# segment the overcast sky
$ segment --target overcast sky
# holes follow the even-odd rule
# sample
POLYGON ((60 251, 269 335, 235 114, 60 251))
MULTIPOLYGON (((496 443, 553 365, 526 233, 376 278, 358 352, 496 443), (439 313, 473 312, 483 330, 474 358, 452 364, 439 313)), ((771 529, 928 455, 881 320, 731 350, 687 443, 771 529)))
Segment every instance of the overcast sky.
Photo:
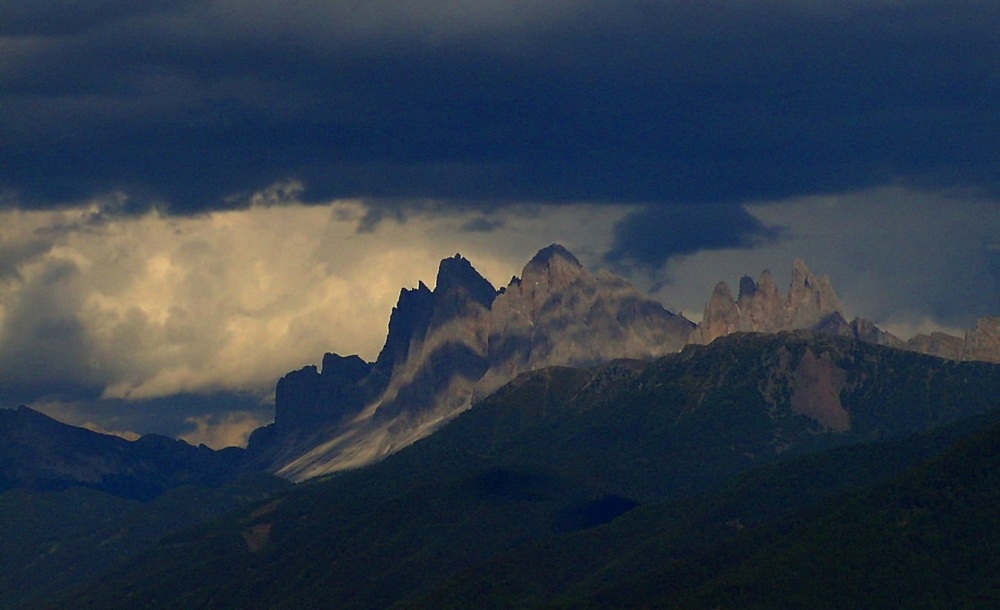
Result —
POLYGON ((961 333, 980 316, 1000 315, 1000 17, 995 1, 576 1, 254 1, 0 1, 0 406, 32 405, 69 422, 117 432, 161 432, 217 446, 244 440, 250 429, 272 418, 271 392, 278 377, 333 352, 375 358, 400 288, 433 281, 438 261, 459 251, 496 285, 504 285, 536 251, 554 241, 564 244, 589 267, 617 270, 675 310, 697 320, 714 283, 770 268, 784 289, 795 257, 831 279, 847 311, 904 335, 938 329, 961 333))

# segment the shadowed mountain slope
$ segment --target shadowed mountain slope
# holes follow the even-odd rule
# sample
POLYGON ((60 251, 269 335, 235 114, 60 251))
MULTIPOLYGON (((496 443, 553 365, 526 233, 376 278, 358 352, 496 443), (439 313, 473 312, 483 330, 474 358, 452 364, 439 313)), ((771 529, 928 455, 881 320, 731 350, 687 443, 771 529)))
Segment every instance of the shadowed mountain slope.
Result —
MULTIPOLYGON (((953 362, 812 332, 770 335, 735 335, 650 361, 622 361, 589 369, 549 368, 522 375, 432 435, 374 465, 299 485, 293 492, 212 526, 181 535, 114 576, 72 595, 72 607, 297 607, 375 608, 414 602, 438 589, 463 570, 525 548, 619 522, 659 504, 686 502, 756 468, 828 450, 904 438, 976 414, 1000 410, 1000 375, 995 364, 953 362)), ((912 458, 880 459, 877 469, 847 477, 844 458, 830 459, 831 473, 813 461, 815 481, 800 488, 821 498, 824 476, 831 491, 855 481, 876 481, 913 463, 912 458)), ((796 488, 785 482, 786 496, 796 488)))
MULTIPOLYGON (((428 594, 405 604, 411 608, 526 608, 591 606, 596 607, 659 607, 669 605, 683 588, 693 592, 723 569, 717 566, 697 572, 697 561, 711 556, 727 545, 748 545, 762 538, 756 532, 772 530, 776 524, 807 523, 817 514, 831 512, 836 505, 852 504, 872 487, 899 478, 906 471, 926 467, 926 463, 957 444, 998 425, 1000 413, 991 413, 898 441, 845 446, 757 468, 711 491, 685 500, 647 505, 633 510, 610 523, 529 544, 457 573, 428 594)), ((689 599, 675 607, 743 607, 744 600, 718 598, 699 604, 689 599)), ((822 605, 826 599, 822 590, 797 601, 800 608, 822 605)), ((857 607, 863 600, 846 595, 839 607, 857 607)), ((837 555, 836 545, 815 549, 817 555, 837 555)), ((772 607, 781 606, 779 595, 767 598, 772 607)), ((796 569, 782 568, 782 575, 796 574, 796 569)), ((853 590, 855 595, 865 590, 859 586, 853 590)), ((766 587, 758 587, 758 593, 766 593, 766 587)), ((872 557, 885 556, 873 551, 872 557)))

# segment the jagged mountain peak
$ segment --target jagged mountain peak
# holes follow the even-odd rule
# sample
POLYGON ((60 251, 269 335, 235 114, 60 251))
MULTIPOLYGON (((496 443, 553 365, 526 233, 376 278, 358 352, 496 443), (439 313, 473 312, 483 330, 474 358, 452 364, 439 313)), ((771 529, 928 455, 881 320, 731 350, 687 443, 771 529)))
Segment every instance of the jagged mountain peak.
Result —
POLYGON ((794 259, 789 298, 793 299, 798 294, 808 293, 810 298, 823 299, 827 301, 829 309, 839 311, 840 307, 839 300, 834 292, 829 278, 825 275, 821 276, 814 274, 801 259, 794 259))
MULTIPOLYGON (((699 326, 671 312, 623 279, 606 272, 591 273, 563 246, 554 243, 538 252, 504 290, 497 291, 460 253, 441 262, 434 291, 421 282, 416 289, 400 291, 400 300, 392 312, 385 346, 374 364, 333 355, 324 358, 322 375, 312 366, 285 376, 276 391, 276 420, 270 436, 256 434, 252 448, 262 464, 289 478, 298 479, 370 463, 428 434, 521 373, 551 366, 587 366, 619 359, 643 359, 678 351, 687 343, 708 343, 716 338, 740 331, 766 333, 803 329, 941 355, 942 349, 922 349, 920 343, 906 344, 862 321, 846 323, 828 277, 813 274, 801 259, 794 262, 788 293, 779 291, 769 270, 763 271, 756 282, 749 275, 740 280, 737 300, 725 282, 717 283, 699 326)), ((963 341, 952 337, 946 345, 954 360, 1000 350, 1000 320, 985 321, 963 341)), ((932 336, 926 343, 942 343, 932 336)))
POLYGON ((497 294, 496 288, 474 268, 469 260, 457 253, 452 257, 443 259, 439 266, 435 287, 435 293, 441 294, 458 289, 465 289, 478 301, 484 305, 489 306, 497 294))
POLYGON ((842 317, 842 309, 828 277, 814 275, 800 258, 793 262, 792 276, 787 297, 783 298, 768 270, 762 271, 759 282, 748 276, 741 277, 738 297, 734 302, 727 286, 717 285, 710 300, 706 306, 702 321, 692 336, 692 342, 707 343, 720 336, 739 331, 760 332, 776 332, 784 330, 814 328, 836 314, 842 317))
POLYGON ((528 266, 541 265, 550 265, 555 261, 565 261, 577 267, 582 267, 578 259, 562 245, 554 243, 542 249, 529 261, 528 266))
POLYGON ((553 244, 541 250, 527 263, 522 272, 520 286, 544 286, 559 290, 573 282, 582 279, 589 282, 593 275, 581 265, 578 259, 562 246, 557 244, 553 244))
POLYGON ((751 277, 747 275, 745 275, 740 279, 738 300, 743 301, 756 295, 759 287, 758 283, 751 277))
POLYGON ((275 425, 274 438, 257 437, 274 447, 298 446, 298 457, 272 450, 261 458, 283 475, 298 479, 371 462, 425 435, 518 374, 549 365, 589 365, 620 358, 646 358, 680 350, 694 325, 616 276, 590 273, 564 246, 552 244, 537 253, 505 290, 497 291, 460 253, 441 262, 435 289, 403 290, 390 318, 387 342, 368 374, 356 360, 330 357, 330 364, 343 367, 345 373, 328 378, 311 369, 290 374, 279 383, 276 405, 276 423, 301 423, 294 426, 275 425), (287 417, 290 411, 303 411, 300 416, 287 417))
POLYGON ((792 279, 791 283, 794 285, 805 282, 806 278, 811 274, 806 264, 802 259, 796 258, 793 262, 792 279))
MULTIPOLYGON (((732 294, 728 284, 724 281, 718 281, 713 288, 712 299, 727 299, 732 301, 732 294)), ((741 281, 741 297, 743 292, 743 284, 741 281)))

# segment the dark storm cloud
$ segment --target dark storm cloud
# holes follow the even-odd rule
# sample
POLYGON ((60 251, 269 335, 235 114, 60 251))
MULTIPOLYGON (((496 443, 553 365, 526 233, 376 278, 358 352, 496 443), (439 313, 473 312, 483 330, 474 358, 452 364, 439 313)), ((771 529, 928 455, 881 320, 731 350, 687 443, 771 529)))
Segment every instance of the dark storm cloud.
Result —
POLYGON ((280 181, 302 181, 305 200, 344 197, 511 201, 730 202, 849 190, 890 183, 997 191, 1000 87, 1000 14, 992 2, 525 2, 300 2, 289 5, 253 2, 86 3, 39 1, 28 3, 0 2, 0 47, 2 189, 16 205, 47 206, 117 191, 127 197, 122 212, 158 207, 177 213, 246 205, 254 193, 280 181))
POLYGON ((470 220, 462 226, 462 230, 475 233, 490 233, 506 225, 504 221, 505 220, 481 217, 470 220))
POLYGON ((782 235, 782 228, 767 225, 747 212, 742 205, 715 204, 707 205, 649 206, 627 216, 615 226, 613 247, 604 257, 611 263, 656 268, 661 266, 671 257, 687 255, 702 250, 745 248, 775 241, 782 235))

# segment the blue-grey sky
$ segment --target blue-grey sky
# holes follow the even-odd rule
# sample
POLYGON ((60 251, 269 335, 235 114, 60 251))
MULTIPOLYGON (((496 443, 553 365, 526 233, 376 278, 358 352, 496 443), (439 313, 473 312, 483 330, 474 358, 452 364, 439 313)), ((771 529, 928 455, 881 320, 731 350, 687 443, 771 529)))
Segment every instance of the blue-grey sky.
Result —
POLYGON ((714 282, 770 267, 781 283, 796 256, 830 277, 849 311, 906 333, 938 328, 961 330, 981 315, 1000 314, 1000 16, 994 2, 896 1, 509 1, 337 2, 44 0, 0 2, 0 407, 22 402, 110 430, 162 431, 222 443, 210 434, 246 430, 268 417, 267 393, 280 373, 320 360, 324 350, 375 356, 398 288, 432 280, 437 260, 461 251, 496 284, 504 284, 537 249, 559 240, 591 267, 611 267, 659 297, 669 307, 696 318, 714 282))

